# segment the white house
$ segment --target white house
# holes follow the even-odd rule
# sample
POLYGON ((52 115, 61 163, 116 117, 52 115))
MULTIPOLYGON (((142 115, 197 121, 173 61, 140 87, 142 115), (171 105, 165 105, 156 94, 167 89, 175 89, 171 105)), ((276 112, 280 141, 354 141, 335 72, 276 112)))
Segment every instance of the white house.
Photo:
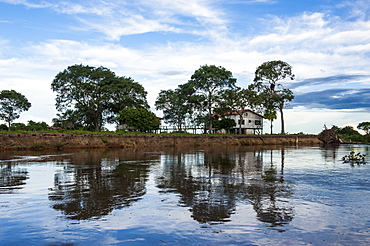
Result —
MULTIPOLYGON (((263 116, 249 109, 244 109, 246 110, 242 110, 230 112, 227 113, 222 116, 224 118, 229 118, 234 120, 236 124, 233 128, 229 130, 230 133, 239 134, 239 130, 241 127, 241 134, 262 134, 263 130, 263 116)), ((224 129, 223 132, 227 132, 224 129)), ((218 119, 221 120, 221 117, 218 119)))

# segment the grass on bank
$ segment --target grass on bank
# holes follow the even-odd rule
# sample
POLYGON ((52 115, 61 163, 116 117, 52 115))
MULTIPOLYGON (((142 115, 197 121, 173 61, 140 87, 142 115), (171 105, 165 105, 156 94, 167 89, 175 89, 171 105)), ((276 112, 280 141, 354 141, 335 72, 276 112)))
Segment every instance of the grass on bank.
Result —
MULTIPOLYGON (((159 133, 151 132, 128 131, 121 130, 119 131, 103 131, 99 132, 83 130, 76 130, 54 129, 48 129, 46 130, 33 131, 27 130, 13 130, 15 131, 0 130, 0 134, 31 134, 40 133, 63 134, 95 134, 99 135, 108 134, 113 134, 142 135, 199 135, 197 136, 202 135, 208 136, 212 135, 217 136, 234 136, 239 134, 226 134, 222 133, 204 134, 199 134, 189 133, 184 131, 164 132, 159 133)), ((305 134, 301 132, 300 133, 294 134, 270 134, 266 133, 259 135, 255 135, 258 136, 277 136, 308 135, 314 135, 312 134, 305 134)))

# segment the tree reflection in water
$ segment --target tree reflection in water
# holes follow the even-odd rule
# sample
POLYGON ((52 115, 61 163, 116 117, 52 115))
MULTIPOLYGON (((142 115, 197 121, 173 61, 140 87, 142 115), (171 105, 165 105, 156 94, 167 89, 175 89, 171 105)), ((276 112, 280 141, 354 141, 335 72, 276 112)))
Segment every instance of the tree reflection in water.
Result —
POLYGON ((289 205, 287 197, 288 198, 292 196, 292 191, 288 183, 284 182, 284 172, 285 150, 283 147, 281 150, 281 161, 280 176, 278 175, 277 168, 273 162, 273 150, 270 151, 270 166, 265 170, 263 175, 262 175, 264 182, 249 185, 247 189, 250 202, 257 213, 257 218, 261 221, 270 224, 269 226, 276 229, 281 232, 285 231, 282 226, 292 221, 294 214, 293 207, 289 205))
POLYGON ((83 220, 93 218, 99 218, 110 213, 113 209, 119 209, 130 205, 134 202, 139 200, 145 193, 145 183, 147 179, 150 163, 144 159, 138 160, 122 159, 112 156, 108 159, 103 157, 91 157, 94 152, 87 152, 87 155, 79 154, 74 156, 79 159, 71 162, 79 164, 75 165, 64 165, 64 170, 55 174, 55 186, 49 194, 49 199, 55 203, 51 206, 57 210, 61 210, 68 219, 79 220, 83 220))
POLYGON ((17 168, 16 166, 9 163, 10 164, 1 165, 0 168, 0 194, 10 194, 14 192, 14 190, 17 190, 22 189, 25 184, 28 177, 28 171, 24 168, 17 168))
MULTIPOLYGON (((181 195, 180 205, 189 207, 193 218, 200 223, 207 223, 211 224, 224 223, 230 220, 232 214, 235 213, 237 202, 252 204, 254 209, 257 213, 257 217, 260 221, 268 223, 274 228, 290 222, 293 218, 293 208, 287 203, 285 198, 290 197, 292 192, 289 186, 285 183, 283 178, 284 158, 285 152, 283 148, 281 151, 281 168, 280 177, 274 174, 274 178, 266 179, 262 179, 263 175, 263 150, 234 151, 220 150, 213 150, 211 149, 203 152, 197 152, 185 154, 179 153, 162 157, 163 170, 163 174, 157 178, 157 187, 161 189, 161 192, 175 192, 181 195)), ((277 171, 272 162, 272 151, 271 154, 271 163, 267 170, 270 169, 277 171)))

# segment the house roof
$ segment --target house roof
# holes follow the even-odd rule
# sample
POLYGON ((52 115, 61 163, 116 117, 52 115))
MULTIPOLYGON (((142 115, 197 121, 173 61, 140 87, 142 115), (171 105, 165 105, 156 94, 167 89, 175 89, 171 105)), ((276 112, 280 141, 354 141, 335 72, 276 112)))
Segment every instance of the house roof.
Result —
POLYGON ((243 110, 233 111, 227 112, 222 115, 217 114, 213 114, 212 117, 217 116, 222 117, 220 116, 231 115, 236 115, 241 113, 248 112, 252 113, 261 117, 264 118, 263 116, 249 109, 245 109, 243 110))

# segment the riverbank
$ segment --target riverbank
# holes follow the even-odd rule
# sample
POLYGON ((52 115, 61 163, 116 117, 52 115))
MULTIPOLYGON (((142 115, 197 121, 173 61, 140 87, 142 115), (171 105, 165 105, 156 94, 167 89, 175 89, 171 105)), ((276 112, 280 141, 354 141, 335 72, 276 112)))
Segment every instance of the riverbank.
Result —
POLYGON ((281 136, 259 135, 179 135, 121 134, 77 134, 55 133, 32 133, 26 134, 11 133, 7 134, 0 134, 0 150, 14 150, 37 149, 68 149, 91 148, 133 148, 156 147, 207 146, 239 146, 243 145, 247 146, 262 145, 318 145, 323 144, 316 135, 293 135, 281 136))

